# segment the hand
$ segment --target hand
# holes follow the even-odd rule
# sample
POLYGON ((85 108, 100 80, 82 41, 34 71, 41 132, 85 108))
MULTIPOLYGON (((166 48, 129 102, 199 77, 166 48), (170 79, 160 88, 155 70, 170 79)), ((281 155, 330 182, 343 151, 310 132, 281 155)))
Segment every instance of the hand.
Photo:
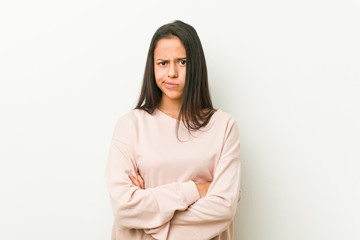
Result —
POLYGON ((138 171, 136 173, 136 178, 129 173, 128 175, 134 185, 141 188, 141 189, 145 189, 144 186, 144 181, 140 175, 138 171))
POLYGON ((212 182, 205 182, 207 183, 196 184, 196 186, 199 192, 200 198, 202 198, 206 196, 208 189, 211 183, 212 182))

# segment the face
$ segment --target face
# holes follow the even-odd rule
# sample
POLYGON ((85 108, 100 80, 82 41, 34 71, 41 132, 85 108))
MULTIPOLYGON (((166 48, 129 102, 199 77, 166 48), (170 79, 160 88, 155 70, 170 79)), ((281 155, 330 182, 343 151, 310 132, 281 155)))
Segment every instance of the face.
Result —
POLYGON ((185 84, 186 72, 186 51, 182 43, 178 37, 173 37, 171 38, 165 38, 158 41, 154 51, 154 70, 155 78, 157 86, 161 89, 162 93, 162 101, 173 102, 181 102, 185 84))

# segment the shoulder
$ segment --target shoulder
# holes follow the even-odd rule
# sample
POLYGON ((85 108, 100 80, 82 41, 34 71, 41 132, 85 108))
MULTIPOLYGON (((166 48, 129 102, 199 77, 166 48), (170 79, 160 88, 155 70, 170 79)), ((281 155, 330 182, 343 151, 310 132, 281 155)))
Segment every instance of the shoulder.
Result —
POLYGON ((222 132, 226 139, 229 135, 239 135, 239 130, 237 122, 234 116, 231 114, 227 112, 226 112, 219 108, 216 113, 215 112, 213 118, 214 116, 213 122, 214 120, 214 126, 216 126, 217 131, 218 131, 222 132))
POLYGON ((149 113, 144 110, 138 109, 132 109, 121 116, 117 119, 116 123, 116 127, 119 128, 134 128, 140 123, 144 121, 150 116, 151 116, 149 113))
POLYGON ((233 115, 229 113, 222 110, 223 109, 218 108, 216 112, 215 112, 213 116, 215 121, 219 122, 223 124, 236 124, 236 120, 233 116, 233 115))
POLYGON ((147 119, 150 114, 143 110, 137 109, 132 109, 119 117, 116 121, 114 129, 113 138, 120 139, 122 139, 122 141, 129 141, 134 140, 138 137, 139 127, 147 119))
POLYGON ((125 113, 118 118, 116 122, 117 125, 125 124, 126 125, 134 123, 139 117, 139 115, 143 114, 139 111, 142 111, 137 109, 133 109, 125 113))
POLYGON ((218 123, 218 130, 222 130, 221 131, 223 137, 222 140, 224 145, 232 147, 235 146, 239 147, 240 145, 240 133, 238 125, 236 120, 234 116, 231 114, 220 109, 218 109, 217 114, 218 114, 216 119, 213 119, 219 122, 218 123))

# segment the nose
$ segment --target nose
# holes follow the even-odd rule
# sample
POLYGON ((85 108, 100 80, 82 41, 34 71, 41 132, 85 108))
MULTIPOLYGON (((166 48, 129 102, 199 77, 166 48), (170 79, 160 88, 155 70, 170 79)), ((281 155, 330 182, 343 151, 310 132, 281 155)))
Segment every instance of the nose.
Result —
POLYGON ((176 64, 172 63, 169 65, 168 72, 168 77, 172 78, 176 78, 178 73, 177 69, 176 64))

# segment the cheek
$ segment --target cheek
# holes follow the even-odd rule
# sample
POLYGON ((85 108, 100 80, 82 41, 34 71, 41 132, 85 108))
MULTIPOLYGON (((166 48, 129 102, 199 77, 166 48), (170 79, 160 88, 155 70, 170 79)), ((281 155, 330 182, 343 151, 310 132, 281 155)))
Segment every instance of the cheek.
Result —
POLYGON ((183 81, 185 81, 186 77, 186 68, 182 69, 180 72, 180 76, 183 81))
POLYGON ((155 67, 154 69, 154 73, 156 81, 157 81, 161 80, 164 76, 165 72, 163 69, 155 67))

